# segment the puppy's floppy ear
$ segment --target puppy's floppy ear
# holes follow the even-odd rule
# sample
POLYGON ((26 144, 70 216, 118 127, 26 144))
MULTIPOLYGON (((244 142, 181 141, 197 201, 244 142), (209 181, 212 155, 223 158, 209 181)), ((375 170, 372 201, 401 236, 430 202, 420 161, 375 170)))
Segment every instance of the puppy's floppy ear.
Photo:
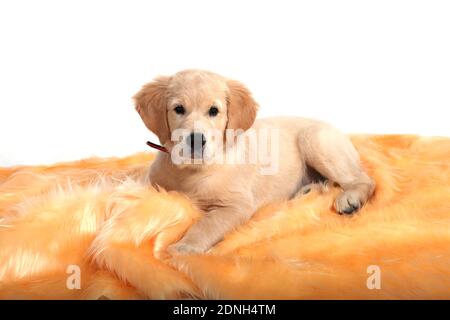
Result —
POLYGON ((233 80, 228 80, 227 82, 229 90, 227 98, 228 105, 227 107, 228 119, 228 123, 227 128, 236 130, 239 129, 246 130, 250 128, 255 120, 258 107, 258 105, 253 98, 251 92, 244 85, 237 81, 233 80))
POLYGON ((135 102, 135 107, 147 128, 158 136, 159 140, 163 144, 170 139, 170 134, 167 119, 167 90, 170 79, 170 77, 161 76, 156 78, 151 82, 143 86, 143 87, 133 98, 135 102))

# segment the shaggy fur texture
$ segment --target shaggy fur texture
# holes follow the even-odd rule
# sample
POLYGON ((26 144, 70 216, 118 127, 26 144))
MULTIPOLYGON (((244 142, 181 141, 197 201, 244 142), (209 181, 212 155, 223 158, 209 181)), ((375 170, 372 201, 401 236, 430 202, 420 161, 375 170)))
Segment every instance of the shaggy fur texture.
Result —
POLYGON ((103 296, 111 299, 172 298, 275 298, 300 299, 304 298, 363 299, 429 298, 450 299, 450 139, 438 138, 429 139, 412 136, 354 136, 352 140, 361 155, 364 166, 378 184, 374 198, 354 217, 339 216, 331 209, 333 200, 339 190, 333 186, 319 187, 288 202, 276 203, 260 209, 249 222, 228 235, 209 254, 169 257, 164 248, 178 239, 200 214, 184 195, 150 189, 144 179, 153 155, 144 153, 121 159, 95 159, 47 167, 22 167, 0 170, 0 299, 17 298, 97 299, 103 296), (67 266, 76 264, 81 267, 81 290, 70 290, 66 288, 67 266), (381 290, 369 290, 366 285, 370 264, 381 267, 381 290))

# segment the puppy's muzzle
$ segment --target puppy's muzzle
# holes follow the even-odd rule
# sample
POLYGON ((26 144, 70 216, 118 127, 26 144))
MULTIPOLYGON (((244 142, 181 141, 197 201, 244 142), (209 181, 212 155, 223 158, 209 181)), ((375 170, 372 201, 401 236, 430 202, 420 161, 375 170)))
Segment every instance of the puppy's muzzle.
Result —
POLYGON ((192 155, 193 154, 202 154, 204 148, 206 144, 206 138, 204 134, 203 133, 193 132, 186 139, 186 144, 190 147, 192 155))

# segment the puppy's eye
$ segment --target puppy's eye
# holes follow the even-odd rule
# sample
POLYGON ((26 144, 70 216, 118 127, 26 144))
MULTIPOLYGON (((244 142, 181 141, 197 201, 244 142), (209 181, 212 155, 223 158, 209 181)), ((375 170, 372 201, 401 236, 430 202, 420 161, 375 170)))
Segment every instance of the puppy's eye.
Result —
POLYGON ((185 108, 181 105, 177 105, 174 109, 175 113, 178 114, 183 115, 185 112, 185 108))
POLYGON ((209 109, 208 114, 209 112, 209 116, 213 117, 217 116, 217 115, 219 112, 218 108, 215 106, 213 106, 209 109))

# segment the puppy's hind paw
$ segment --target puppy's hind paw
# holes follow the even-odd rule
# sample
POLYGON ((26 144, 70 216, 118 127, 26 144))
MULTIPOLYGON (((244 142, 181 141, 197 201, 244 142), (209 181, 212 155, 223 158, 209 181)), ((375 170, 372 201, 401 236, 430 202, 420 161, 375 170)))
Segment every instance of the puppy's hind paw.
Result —
POLYGON ((335 200, 334 206, 337 212, 341 214, 352 214, 356 212, 362 207, 362 203, 360 195, 358 191, 352 190, 342 192, 335 200))

